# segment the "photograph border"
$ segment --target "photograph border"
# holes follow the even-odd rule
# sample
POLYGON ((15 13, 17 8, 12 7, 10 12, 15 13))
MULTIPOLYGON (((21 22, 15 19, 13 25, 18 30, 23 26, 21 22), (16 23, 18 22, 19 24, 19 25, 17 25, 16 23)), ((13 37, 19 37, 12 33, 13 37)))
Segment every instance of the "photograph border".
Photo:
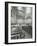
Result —
POLYGON ((27 43, 36 43, 36 3, 31 3, 19 2, 5 2, 5 44, 16 44, 27 43), (8 5, 9 3, 18 4, 24 4, 35 5, 35 41, 24 42, 20 42, 12 43, 8 43, 8 5))

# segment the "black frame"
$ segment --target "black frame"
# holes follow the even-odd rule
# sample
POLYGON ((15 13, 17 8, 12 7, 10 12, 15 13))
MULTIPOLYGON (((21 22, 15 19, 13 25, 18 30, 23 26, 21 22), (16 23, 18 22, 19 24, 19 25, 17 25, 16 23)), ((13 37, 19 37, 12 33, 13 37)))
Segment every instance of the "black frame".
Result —
POLYGON ((5 44, 15 44, 26 43, 36 43, 36 3, 30 3, 18 2, 5 2, 5 44), (27 42, 20 42, 12 43, 8 43, 8 5, 9 3, 20 4, 26 4, 35 5, 35 41, 27 42))

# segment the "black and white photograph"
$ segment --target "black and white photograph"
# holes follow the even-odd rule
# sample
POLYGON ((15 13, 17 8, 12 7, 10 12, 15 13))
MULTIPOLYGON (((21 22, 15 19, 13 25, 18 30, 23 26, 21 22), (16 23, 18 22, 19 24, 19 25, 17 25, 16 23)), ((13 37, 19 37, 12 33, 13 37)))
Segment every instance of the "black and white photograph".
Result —
POLYGON ((11 9, 11 39, 27 39, 32 38, 32 7, 21 7, 19 6, 15 7, 17 6, 12 6, 11 9))
MULTIPOLYGON (((24 42, 35 42, 35 4, 30 4, 26 3, 28 4, 24 3, 25 4, 21 3, 7 3, 9 4, 5 6, 8 8, 7 10, 6 8, 6 12, 9 12, 5 14, 9 15, 8 16, 8 37, 6 36, 8 39, 8 43, 17 43, 21 42, 19 43, 24 42), (7 6, 8 6, 9 7, 7 7, 7 6)), ((6 33, 7 33, 7 32, 6 31, 6 33)))

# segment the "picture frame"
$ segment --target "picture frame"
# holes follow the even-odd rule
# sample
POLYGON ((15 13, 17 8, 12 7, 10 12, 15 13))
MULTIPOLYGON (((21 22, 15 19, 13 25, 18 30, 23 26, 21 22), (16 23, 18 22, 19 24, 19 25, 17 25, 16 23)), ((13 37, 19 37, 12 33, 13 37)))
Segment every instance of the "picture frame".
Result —
POLYGON ((24 2, 5 2, 5 44, 36 43, 36 3, 24 3, 24 2), (18 30, 16 31, 16 30, 18 30), (20 32, 18 33, 18 32, 20 32), (16 32, 16 33, 15 32, 16 32))

